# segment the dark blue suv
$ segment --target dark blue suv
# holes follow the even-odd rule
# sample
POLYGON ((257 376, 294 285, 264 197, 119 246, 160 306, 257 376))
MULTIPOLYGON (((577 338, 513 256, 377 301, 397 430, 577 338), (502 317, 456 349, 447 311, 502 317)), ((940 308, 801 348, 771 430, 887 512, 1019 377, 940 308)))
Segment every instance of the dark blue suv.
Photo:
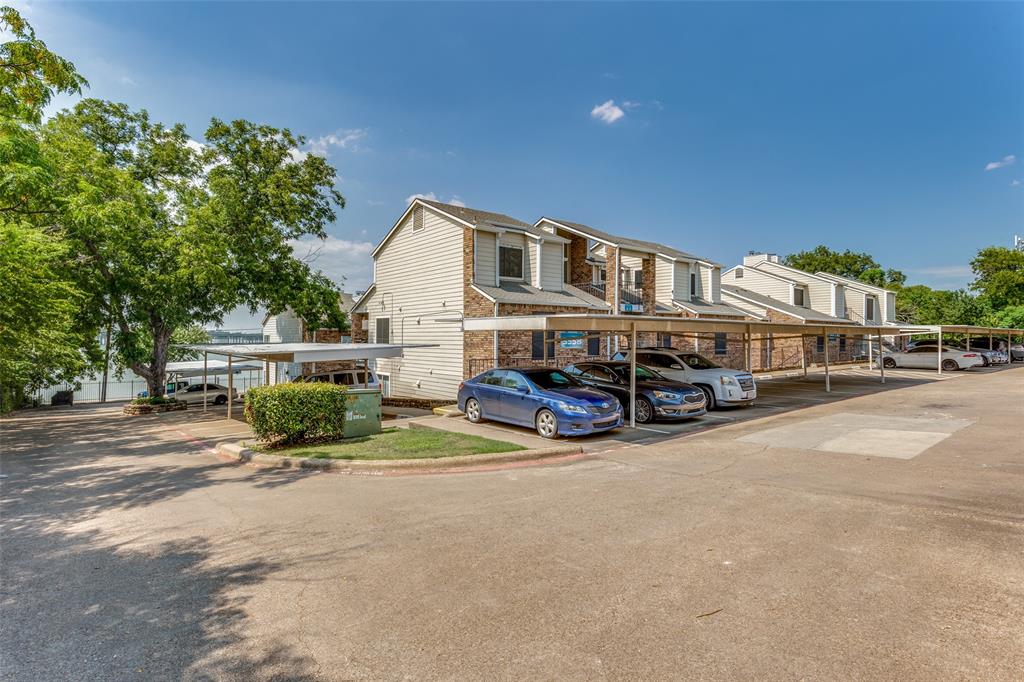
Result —
POLYGON ((584 435, 620 427, 623 422, 623 410, 618 400, 608 393, 586 386, 560 370, 547 368, 495 368, 461 383, 458 396, 458 405, 470 421, 475 423, 488 419, 534 428, 543 438, 554 438, 560 435, 584 435))

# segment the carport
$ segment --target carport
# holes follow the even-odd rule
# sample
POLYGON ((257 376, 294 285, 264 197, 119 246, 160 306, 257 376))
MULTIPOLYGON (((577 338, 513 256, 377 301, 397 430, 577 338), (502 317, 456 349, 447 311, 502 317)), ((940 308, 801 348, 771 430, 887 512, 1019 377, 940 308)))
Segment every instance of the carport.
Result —
MULTIPOLYGON (((878 343, 879 357, 882 352, 882 337, 897 335, 901 332, 910 332, 917 328, 904 328, 882 325, 843 325, 803 324, 757 321, 627 315, 589 314, 538 315, 468 318, 463 319, 463 331, 519 331, 576 332, 624 335, 630 337, 630 348, 637 348, 637 333, 666 333, 682 335, 697 335, 703 333, 718 333, 739 334, 743 336, 745 365, 748 372, 752 368, 751 342, 754 335, 774 334, 776 340, 822 336, 828 339, 830 334, 843 333, 855 333, 867 336, 870 343, 878 343)), ((827 392, 831 392, 829 345, 826 341, 824 348, 825 386, 827 392)), ((630 353, 631 370, 630 395, 631 404, 635 402, 636 391, 635 380, 636 353, 630 353)), ((885 384, 885 368, 880 366, 880 381, 885 384)), ((630 409, 630 427, 636 426, 630 409)), ((928 333, 927 328, 920 328, 916 333, 928 333)), ((547 344, 544 345, 546 361, 547 344)))
POLYGON ((1001 340, 1005 338, 1008 352, 1012 365, 1012 353, 1010 349, 1013 344, 1014 337, 1024 337, 1024 329, 1018 329, 965 325, 927 325, 917 329, 909 329, 901 330, 899 334, 888 334, 890 335, 903 336, 936 335, 937 373, 942 374, 942 351, 946 334, 957 334, 965 336, 965 351, 971 351, 971 338, 987 338, 990 346, 997 339, 1001 340))
MULTIPOLYGON (((264 371, 264 382, 269 381, 269 366, 271 362, 304 363, 325 362, 362 361, 364 387, 368 386, 368 366, 370 359, 402 357, 405 348, 431 347, 429 344, 380 344, 358 343, 270 343, 266 344, 183 344, 179 347, 203 353, 202 372, 204 385, 203 410, 207 409, 206 377, 210 367, 209 354, 227 356, 226 367, 228 378, 228 396, 233 392, 233 367, 236 360, 262 363, 264 371)), ((227 419, 232 418, 232 402, 229 398, 227 405, 227 419)))

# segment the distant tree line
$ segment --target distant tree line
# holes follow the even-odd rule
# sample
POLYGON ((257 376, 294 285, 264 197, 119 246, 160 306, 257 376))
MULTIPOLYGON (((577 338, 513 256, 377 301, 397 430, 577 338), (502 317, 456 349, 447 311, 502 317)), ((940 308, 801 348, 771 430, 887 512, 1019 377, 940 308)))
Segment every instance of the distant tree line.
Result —
POLYGON ((896 316, 899 321, 911 324, 942 324, 1024 328, 1024 252, 1010 248, 993 246, 980 249, 970 263, 975 277, 968 289, 948 290, 933 289, 924 285, 906 285, 906 275, 898 270, 883 268, 871 255, 848 250, 840 252, 821 245, 811 250, 790 254, 783 261, 793 267, 810 272, 823 271, 896 291, 896 316))

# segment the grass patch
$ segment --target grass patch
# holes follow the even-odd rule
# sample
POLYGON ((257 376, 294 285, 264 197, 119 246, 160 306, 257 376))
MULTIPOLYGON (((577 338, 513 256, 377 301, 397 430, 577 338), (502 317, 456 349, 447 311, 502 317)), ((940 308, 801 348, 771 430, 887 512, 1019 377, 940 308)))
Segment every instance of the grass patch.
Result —
POLYGON ((517 451, 526 449, 519 445, 461 433, 423 429, 410 429, 388 428, 380 434, 327 443, 301 445, 277 448, 255 445, 250 447, 271 454, 314 459, 376 460, 436 458, 517 451))

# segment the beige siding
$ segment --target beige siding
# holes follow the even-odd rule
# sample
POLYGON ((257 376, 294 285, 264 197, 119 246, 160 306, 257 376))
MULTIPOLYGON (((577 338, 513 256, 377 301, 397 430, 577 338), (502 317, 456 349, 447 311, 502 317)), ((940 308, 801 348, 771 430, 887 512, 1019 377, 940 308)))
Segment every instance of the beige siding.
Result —
POLYGON ((678 261, 674 263, 675 271, 675 290, 673 295, 676 300, 686 301, 690 299, 689 284, 690 263, 678 261))
POLYGON ((676 266, 676 262, 660 257, 656 257, 655 262, 655 300, 668 306, 675 297, 673 289, 673 271, 676 266))
POLYGON ((758 305, 736 297, 725 291, 722 291, 722 302, 739 308, 743 310, 748 311, 762 318, 768 314, 768 310, 762 306, 758 305))
POLYGON ((541 270, 541 279, 542 287, 546 290, 563 290, 563 283, 564 267, 563 262, 564 252, 562 243, 544 241, 542 245, 541 270))
MULTIPOLYGON (((302 342, 302 321, 289 309, 277 315, 270 316, 263 327, 263 333, 266 341, 270 343, 279 343, 302 342)), ((270 363, 269 383, 274 384, 287 382, 301 375, 301 363, 270 363)))
POLYGON ((716 267, 711 270, 711 291, 710 300, 715 303, 721 303, 721 267, 716 267))
POLYGON ((840 284, 836 284, 836 317, 846 317, 846 287, 840 284))
POLYGON ((763 262, 757 266, 757 269, 796 281, 806 286, 808 290, 810 307, 819 312, 832 315, 832 288, 829 282, 798 270, 788 268, 781 265, 769 262, 763 262))
POLYGON ((497 281, 495 254, 495 234, 476 230, 475 235, 475 248, 476 268, 475 281, 487 285, 494 285, 497 281))
MULTIPOLYGON (((410 219, 400 226, 376 259, 375 289, 366 305, 369 318, 369 342, 376 342, 376 320, 380 317, 390 317, 392 343, 437 344, 434 348, 407 349, 402 358, 376 360, 376 370, 390 375, 392 396, 454 398, 462 378, 463 336, 459 322, 463 304, 463 228, 427 209, 424 216, 424 229, 412 232, 410 219)), ((485 239, 485 232, 476 235, 485 239)), ((493 258, 493 241, 490 250, 493 258)))
POLYGON ((860 323, 865 321, 864 315, 865 309, 865 296, 863 292, 851 289, 846 297, 846 301, 850 314, 850 318, 854 321, 860 323))
POLYGON ((722 279, 724 283, 747 289, 785 303, 791 303, 791 287, 790 283, 767 275, 752 267, 743 267, 743 278, 735 278, 735 269, 723 274, 722 279))
POLYGON ((887 292, 884 297, 885 301, 885 311, 884 320, 887 322, 895 322, 896 302, 896 294, 889 292, 887 292))
POLYGON ((699 265, 700 293, 700 297, 706 300, 710 300, 713 293, 712 268, 701 265, 699 265))

